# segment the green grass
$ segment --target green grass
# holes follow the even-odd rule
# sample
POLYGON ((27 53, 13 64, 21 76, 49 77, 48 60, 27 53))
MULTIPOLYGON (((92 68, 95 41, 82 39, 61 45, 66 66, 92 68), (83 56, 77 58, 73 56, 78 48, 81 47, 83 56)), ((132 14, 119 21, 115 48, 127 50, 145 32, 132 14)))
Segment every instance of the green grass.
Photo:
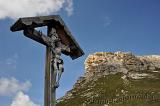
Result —
MULTIPOLYGON (((57 106, 84 106, 81 104, 86 103, 86 106, 103 106, 103 104, 109 103, 109 106, 160 106, 160 97, 160 93, 157 97, 157 93, 160 92, 160 79, 152 79, 148 78, 136 80, 130 79, 128 79, 128 83, 125 83, 123 79, 121 78, 123 75, 122 73, 118 73, 114 75, 108 75, 100 78, 96 81, 92 81, 85 84, 83 88, 79 89, 74 89, 75 93, 73 94, 72 99, 64 100, 64 101, 57 104, 57 106), (151 100, 151 93, 153 97, 153 95, 156 95, 156 101, 153 101, 147 102, 147 100, 151 100), (92 93, 92 95, 88 97, 84 96, 84 95, 88 93, 92 93), (148 95, 148 98, 145 98, 144 95, 148 95), (122 93, 122 91, 124 92, 126 93, 122 93), (137 98, 135 97, 136 95, 137 97, 137 98)), ((159 75, 156 74, 157 78, 158 78, 159 75)))

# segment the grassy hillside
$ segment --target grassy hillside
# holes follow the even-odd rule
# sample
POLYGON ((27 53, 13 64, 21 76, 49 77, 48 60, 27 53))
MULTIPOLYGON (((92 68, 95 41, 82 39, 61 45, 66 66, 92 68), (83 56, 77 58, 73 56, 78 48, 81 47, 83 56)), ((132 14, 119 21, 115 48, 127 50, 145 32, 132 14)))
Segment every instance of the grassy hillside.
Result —
POLYGON ((57 101, 57 106, 160 106, 160 56, 158 55, 142 56, 136 56, 133 54, 129 52, 125 53, 126 52, 117 52, 113 53, 109 52, 98 52, 93 54, 89 55, 85 62, 85 75, 79 79, 72 89, 63 97, 57 101))
MULTIPOLYGON (((159 77, 154 78, 134 79, 129 78, 125 79, 125 80, 121 78, 123 75, 122 73, 116 73, 118 74, 110 75, 106 75, 101 77, 96 80, 92 80, 88 82, 82 87, 78 89, 75 88, 71 98, 70 98, 58 103, 57 106, 160 106, 160 81, 159 77)), ((156 76, 160 76, 160 74, 157 74, 156 72, 156 76)))

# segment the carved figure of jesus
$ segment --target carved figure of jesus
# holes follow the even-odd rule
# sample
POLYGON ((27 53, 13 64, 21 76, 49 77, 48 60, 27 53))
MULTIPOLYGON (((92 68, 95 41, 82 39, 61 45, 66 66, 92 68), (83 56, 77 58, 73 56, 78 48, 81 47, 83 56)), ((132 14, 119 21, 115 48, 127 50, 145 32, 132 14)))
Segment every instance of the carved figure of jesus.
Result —
POLYGON ((61 76, 64 71, 63 65, 63 61, 60 57, 64 46, 61 42, 60 39, 59 39, 55 29, 53 28, 52 28, 49 36, 51 36, 51 42, 52 40, 51 45, 52 56, 51 63, 51 71, 55 71, 53 73, 55 74, 56 78, 56 85, 55 83, 54 87, 57 88, 59 87, 59 83, 61 76))

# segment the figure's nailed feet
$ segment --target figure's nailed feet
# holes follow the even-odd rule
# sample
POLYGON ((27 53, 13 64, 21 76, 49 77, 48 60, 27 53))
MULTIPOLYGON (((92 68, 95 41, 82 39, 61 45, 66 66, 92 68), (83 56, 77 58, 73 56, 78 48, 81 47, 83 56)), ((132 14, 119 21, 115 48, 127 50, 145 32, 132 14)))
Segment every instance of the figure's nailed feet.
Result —
POLYGON ((57 88, 59 87, 59 83, 56 83, 54 87, 57 88))

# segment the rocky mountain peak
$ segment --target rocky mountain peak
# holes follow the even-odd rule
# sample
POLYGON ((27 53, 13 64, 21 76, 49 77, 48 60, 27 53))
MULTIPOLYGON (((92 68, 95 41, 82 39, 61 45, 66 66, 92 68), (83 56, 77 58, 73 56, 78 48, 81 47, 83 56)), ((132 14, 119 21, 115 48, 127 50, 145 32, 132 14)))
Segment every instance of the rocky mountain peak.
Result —
POLYGON ((139 71, 151 70, 149 71, 155 71, 155 69, 160 69, 160 56, 156 55, 137 56, 136 56, 130 52, 114 52, 116 53, 108 52, 97 52, 93 54, 90 54, 85 61, 85 72, 86 76, 91 76, 95 74, 96 73, 107 74, 121 72, 125 74, 130 74, 128 73, 136 70, 139 71))
POLYGON ((160 106, 160 56, 158 55, 153 55, 137 56, 130 52, 114 52, 116 53, 108 52, 95 52, 97 53, 90 54, 87 58, 84 63, 85 65, 85 72, 83 76, 79 77, 79 78, 75 84, 74 84, 72 89, 66 93, 66 95, 61 98, 57 100, 57 106, 160 106), (134 98, 136 97, 140 97, 141 96, 138 100, 134 98), (142 98, 147 96, 145 95, 150 95, 146 98, 142 98), (155 102, 152 103, 152 101, 155 101, 155 102), (154 96, 154 100, 153 99, 154 96))

